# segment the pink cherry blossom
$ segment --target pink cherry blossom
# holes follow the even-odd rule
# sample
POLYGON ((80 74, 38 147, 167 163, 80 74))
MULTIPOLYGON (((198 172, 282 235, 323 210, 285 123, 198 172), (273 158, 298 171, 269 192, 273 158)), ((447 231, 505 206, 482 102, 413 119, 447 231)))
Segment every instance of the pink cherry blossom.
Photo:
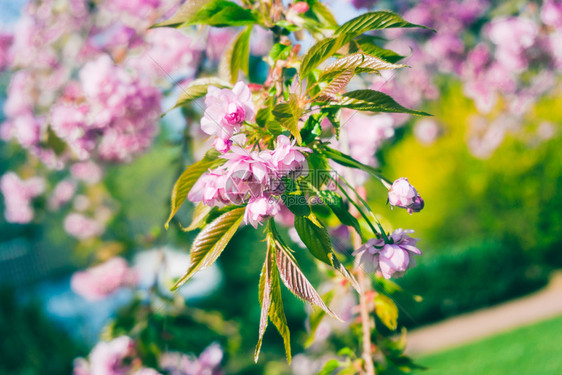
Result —
POLYGON ((8 172, 1 177, 0 182, 0 190, 4 196, 5 208, 4 214, 7 222, 23 224, 28 223, 33 219, 34 213, 31 203, 32 199, 45 191, 45 183, 44 179, 37 177, 33 177, 26 180, 22 180, 14 172, 8 172))
POLYGON ((247 195, 248 194, 254 197, 258 196, 272 187, 271 183, 277 181, 276 177, 276 173, 269 162, 272 153, 265 151, 260 152, 254 151, 251 152, 243 148, 237 146, 233 146, 230 153, 220 156, 228 161, 222 167, 227 170, 226 189, 227 193, 231 193, 247 195))
POLYGON ((396 207, 406 208, 410 214, 421 211, 424 207, 424 203, 417 191, 409 182, 407 178, 402 177, 398 179, 394 182, 389 190, 388 197, 389 204, 392 206, 398 206, 396 207))
POLYGON ((69 234, 80 240, 85 240, 103 234, 105 228, 103 224, 96 220, 79 213, 70 213, 64 220, 64 230, 69 234))
MULTIPOLYGON (((227 172, 224 168, 220 168, 206 173, 201 176, 194 185, 188 194, 188 199, 192 202, 196 203, 201 202, 207 206, 216 207, 222 207, 233 204, 234 195, 227 196, 225 189, 226 186, 227 172)), ((242 202, 242 198, 238 199, 234 199, 234 201, 238 201, 242 202)))
POLYGON ((234 133, 239 131, 244 121, 253 121, 255 108, 250 90, 244 82, 239 82, 231 89, 220 89, 213 86, 209 87, 205 100, 206 108, 203 118, 201 120, 201 128, 206 134, 213 135, 221 139, 226 143, 233 135, 234 133))
POLYGON ((280 208, 279 199, 277 198, 262 196, 263 197, 253 198, 249 201, 245 211, 244 218, 245 222, 251 225, 257 229, 258 225, 262 223, 267 219, 272 217, 276 215, 280 212, 280 208))
POLYGON ((406 270, 415 266, 414 254, 421 255, 421 251, 415 246, 418 240, 411 237, 407 234, 414 232, 411 230, 396 229, 389 238, 390 243, 385 243, 384 239, 380 238, 370 239, 358 249, 354 251, 353 255, 356 256, 359 263, 367 272, 374 272, 379 269, 386 279, 403 276, 406 270))
POLYGON ((113 293, 122 287, 136 285, 137 281, 137 276, 134 270, 129 267, 125 259, 118 257, 110 259, 106 262, 83 271, 79 271, 73 274, 71 280, 71 287, 74 292, 91 301, 102 299, 113 293))
POLYGON ((301 176, 306 176, 308 172, 307 169, 308 165, 305 157, 302 152, 313 152, 309 148, 303 147, 295 147, 295 140, 292 142, 286 135, 280 135, 277 139, 276 147, 271 154, 269 161, 275 170, 283 176, 290 175, 295 178, 301 176))

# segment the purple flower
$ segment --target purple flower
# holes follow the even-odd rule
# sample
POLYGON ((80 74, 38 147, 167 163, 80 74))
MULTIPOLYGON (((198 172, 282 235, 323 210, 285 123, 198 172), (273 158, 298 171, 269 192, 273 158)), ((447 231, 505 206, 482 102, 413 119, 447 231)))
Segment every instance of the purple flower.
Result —
MULTIPOLYGON (((239 82, 231 89, 220 89, 213 86, 209 87, 205 101, 206 109, 203 117, 201 120, 201 129, 207 134, 214 135, 225 143, 232 137, 234 133, 239 131, 244 121, 253 121, 255 108, 250 90, 244 82, 239 82)), ((226 148, 220 147, 220 151, 226 148)))
POLYGON ((391 206, 396 206, 402 208, 406 208, 411 215, 414 212, 418 212, 422 210, 424 206, 424 202, 419 195, 416 189, 409 183, 408 179, 403 177, 398 179, 394 182, 389 190, 388 196, 388 200, 391 206))
POLYGON ((417 240, 407 235, 407 233, 412 233, 412 230, 397 229, 391 235, 387 244, 382 238, 378 239, 370 239, 358 249, 353 252, 361 266, 368 272, 374 272, 379 269, 386 279, 403 276, 406 270, 415 266, 414 254, 421 255, 421 251, 416 246, 417 240))
POLYGON ((74 292, 91 301, 102 299, 113 293, 118 289, 124 286, 136 285, 137 281, 137 275, 128 265, 124 258, 117 257, 109 260, 104 263, 88 269, 84 271, 80 271, 73 274, 71 280, 71 287, 74 292))
POLYGON ((258 225, 262 223, 267 219, 272 217, 278 214, 280 210, 279 198, 269 197, 264 196, 256 198, 252 198, 248 203, 245 210, 244 219, 246 223, 251 225, 257 229, 258 225))

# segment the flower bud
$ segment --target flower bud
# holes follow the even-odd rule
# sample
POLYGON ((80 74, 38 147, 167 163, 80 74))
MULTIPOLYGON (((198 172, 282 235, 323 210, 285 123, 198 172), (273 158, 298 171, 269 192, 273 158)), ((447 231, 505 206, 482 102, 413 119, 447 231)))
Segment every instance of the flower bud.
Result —
POLYGON ((407 178, 399 178, 394 182, 389 190, 388 196, 388 200, 391 206, 396 206, 402 208, 406 208, 411 215, 414 212, 419 212, 424 206, 424 202, 419 195, 417 191, 409 182, 407 178))

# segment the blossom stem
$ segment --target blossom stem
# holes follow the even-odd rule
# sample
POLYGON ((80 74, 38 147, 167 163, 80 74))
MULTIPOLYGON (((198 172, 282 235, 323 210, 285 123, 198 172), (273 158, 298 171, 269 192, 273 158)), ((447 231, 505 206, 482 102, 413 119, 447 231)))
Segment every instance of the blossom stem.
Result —
MULTIPOLYGON (((363 342, 363 352, 362 356, 365 366, 366 375, 375 375, 375 369, 373 361, 372 345, 371 340, 371 320, 369 316, 368 302, 366 296, 368 289, 368 281, 362 268, 358 266, 357 271, 357 276, 358 282, 361 288, 360 299, 360 315, 362 328, 363 342)), ((361 245, 361 238, 355 233, 353 237, 354 247, 357 248, 361 245)))

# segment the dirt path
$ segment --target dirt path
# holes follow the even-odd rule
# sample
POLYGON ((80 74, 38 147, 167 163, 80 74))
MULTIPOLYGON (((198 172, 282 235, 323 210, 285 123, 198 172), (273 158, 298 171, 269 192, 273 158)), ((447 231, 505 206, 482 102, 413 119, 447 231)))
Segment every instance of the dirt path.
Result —
POLYGON ((527 296, 492 307, 465 314, 434 324, 414 330, 408 333, 407 353, 412 354, 427 354, 454 347, 496 334, 562 314, 562 273, 556 273, 546 288, 527 296))

